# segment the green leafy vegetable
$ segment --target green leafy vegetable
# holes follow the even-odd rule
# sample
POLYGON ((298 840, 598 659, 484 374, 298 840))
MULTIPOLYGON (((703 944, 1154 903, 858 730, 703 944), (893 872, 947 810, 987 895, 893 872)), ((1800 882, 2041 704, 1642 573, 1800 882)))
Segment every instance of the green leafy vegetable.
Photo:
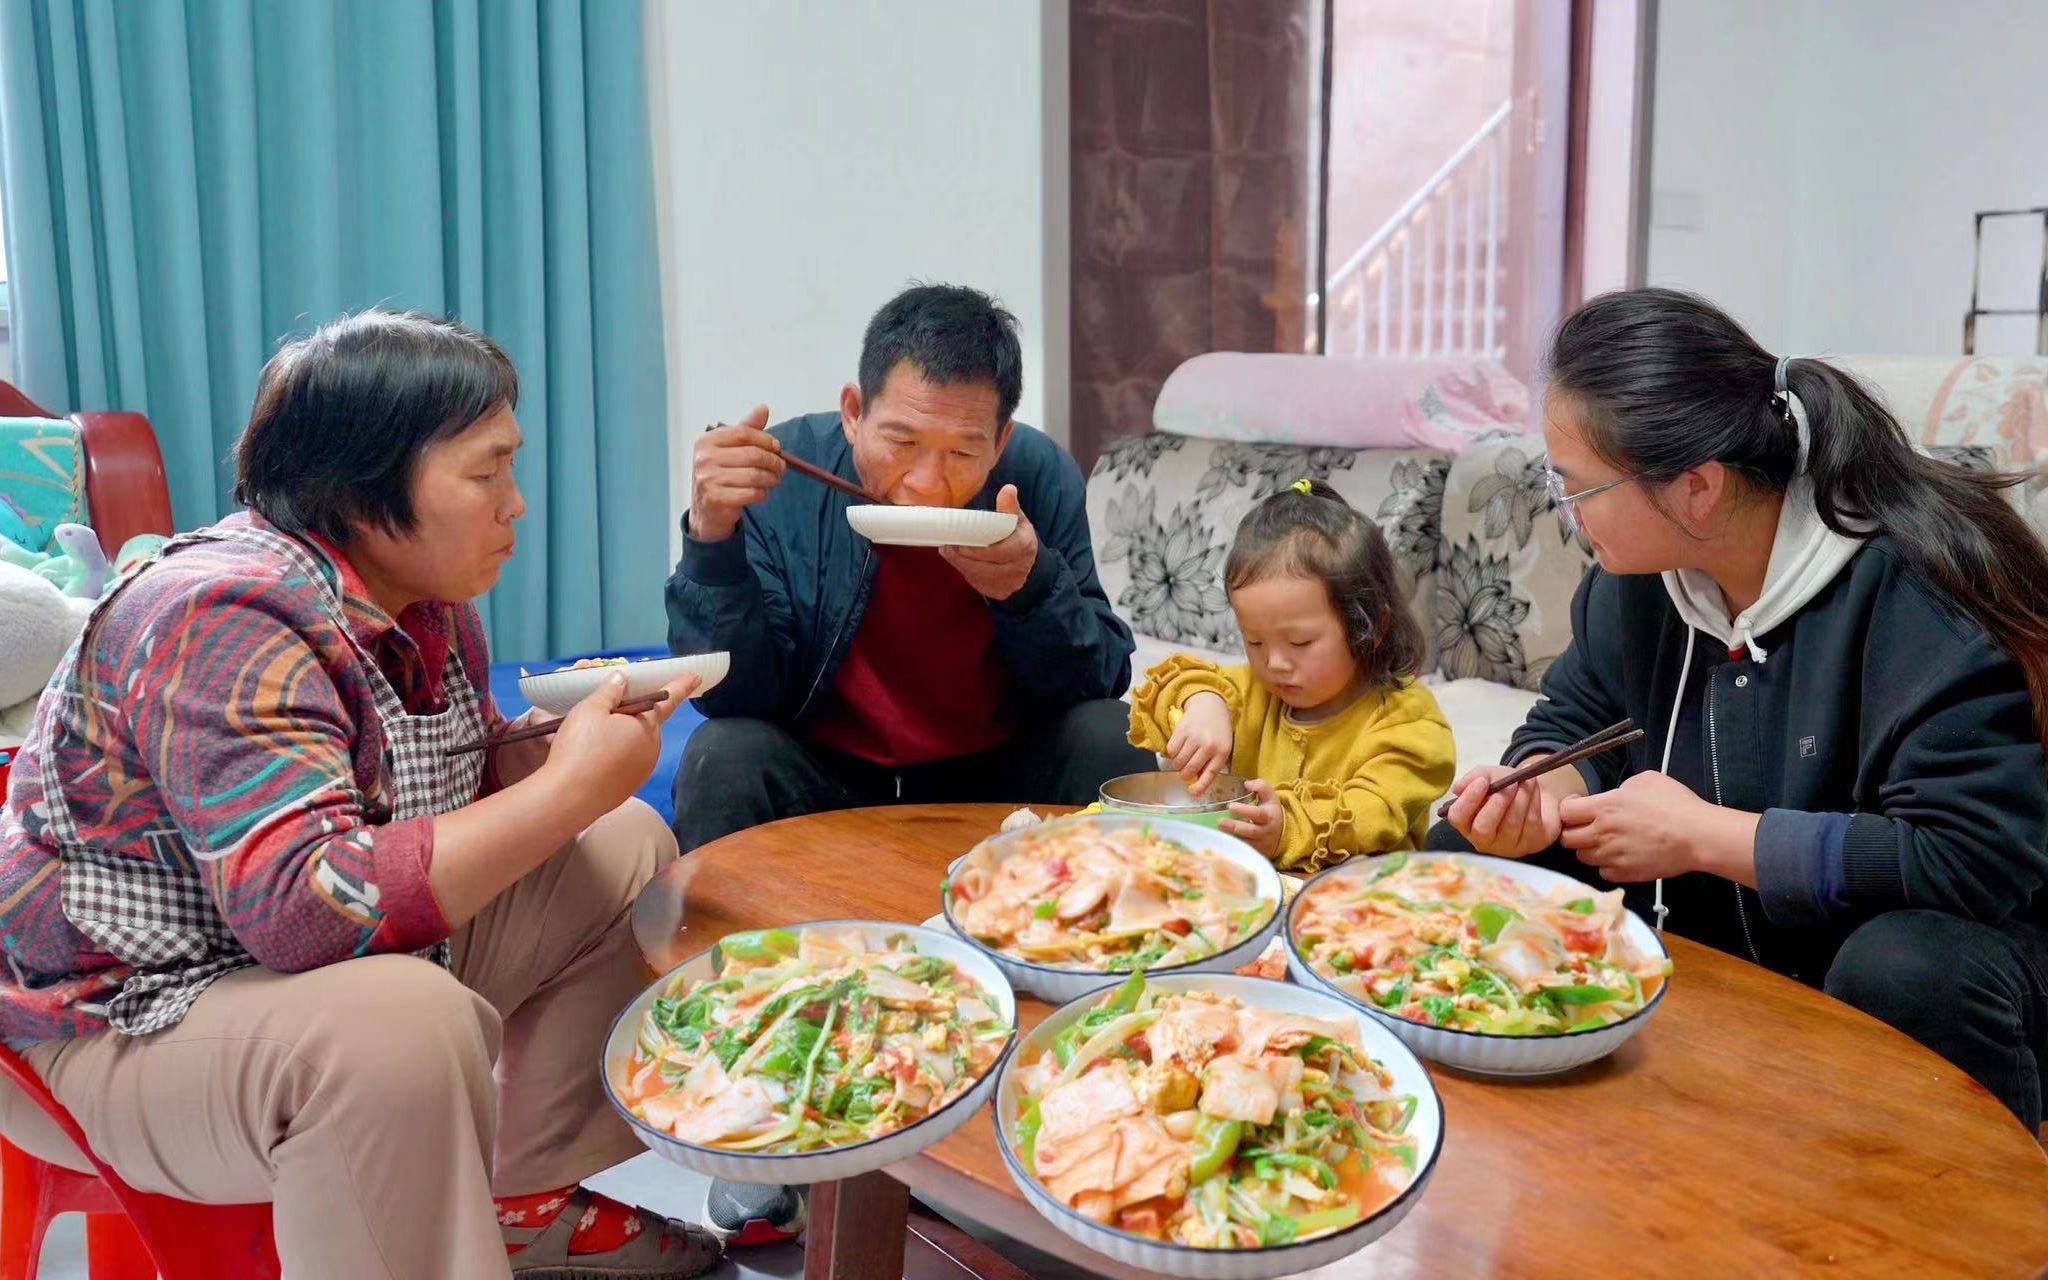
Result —
POLYGON ((1299 1225, 1297 1220, 1284 1214, 1275 1213, 1268 1216, 1260 1227, 1260 1244, 1266 1248, 1290 1243, 1299 1235, 1299 1225))
POLYGON ((1039 1102, 1036 1097, 1026 1100, 1017 1125, 1017 1132, 1019 1151, 1026 1168, 1035 1171, 1035 1142, 1043 1122, 1039 1102))
POLYGON ((796 957, 799 944, 794 933, 783 929, 769 929, 732 934, 719 943, 721 954, 729 960, 743 960, 753 962, 766 962, 796 957))
POLYGON ((1490 944, 1496 941, 1504 928, 1512 921, 1521 918, 1518 912, 1496 902, 1483 901, 1474 905, 1469 913, 1478 931, 1478 935, 1483 942, 1490 944))
POLYGON ((1627 993, 1595 985, 1546 986, 1542 993, 1560 1005, 1586 1005, 1610 1002, 1625 999, 1627 993))
POLYGON ((1240 1144, 1244 1127, 1241 1121, 1227 1121, 1204 1115, 1197 1119, 1195 1138, 1197 1150, 1192 1162, 1189 1177, 1190 1185, 1199 1185, 1229 1167, 1240 1144))
MULTIPOLYGON (((1350 1225, 1358 1219, 1361 1210, 1356 1203, 1348 1203, 1299 1215, 1294 1220, 1297 1238, 1350 1225)), ((1410 1159, 1412 1168, 1413 1153, 1411 1148, 1404 1147, 1403 1151, 1410 1159)))
POLYGON ((1137 1010, 1145 989, 1146 983, 1143 973, 1134 973, 1119 985, 1099 1010, 1115 1014, 1129 1013, 1137 1010))

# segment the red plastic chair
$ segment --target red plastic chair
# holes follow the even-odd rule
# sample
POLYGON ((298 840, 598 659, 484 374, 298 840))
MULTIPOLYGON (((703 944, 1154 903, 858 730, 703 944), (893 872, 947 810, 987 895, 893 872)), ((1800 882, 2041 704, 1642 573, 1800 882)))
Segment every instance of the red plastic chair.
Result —
POLYGON ((273 1236, 270 1204, 204 1205, 135 1190, 97 1158, 75 1121, 19 1055, 0 1045, 0 1072, 44 1111, 97 1170, 97 1177, 44 1161, 0 1137, 0 1280, 35 1280, 45 1233, 52 1219, 66 1212, 85 1212, 90 1280, 94 1280, 279 1280, 281 1272, 273 1236))

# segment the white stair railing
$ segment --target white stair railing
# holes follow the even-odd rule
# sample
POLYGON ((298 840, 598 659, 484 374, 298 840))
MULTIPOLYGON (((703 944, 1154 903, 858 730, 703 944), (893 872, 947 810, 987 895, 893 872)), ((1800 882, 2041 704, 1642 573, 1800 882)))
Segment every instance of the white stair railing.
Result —
POLYGON ((1330 276, 1322 292, 1329 353, 1391 357, 1469 355, 1498 359, 1504 354, 1497 317, 1501 241, 1504 235, 1503 196, 1512 102, 1505 102, 1330 276))

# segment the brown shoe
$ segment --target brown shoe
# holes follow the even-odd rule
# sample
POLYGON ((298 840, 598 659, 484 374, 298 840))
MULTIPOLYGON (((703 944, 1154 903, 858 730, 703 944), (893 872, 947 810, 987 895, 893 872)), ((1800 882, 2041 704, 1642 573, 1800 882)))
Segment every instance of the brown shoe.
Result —
POLYGON ((569 1254, 568 1247, 593 1193, 580 1186, 572 1192, 569 1203, 547 1226, 537 1229, 502 1227, 507 1246, 524 1246, 508 1258, 515 1280, 687 1280, 710 1271, 721 1259, 722 1249, 716 1238, 701 1228, 640 1211, 645 1227, 616 1248, 602 1253, 569 1254))

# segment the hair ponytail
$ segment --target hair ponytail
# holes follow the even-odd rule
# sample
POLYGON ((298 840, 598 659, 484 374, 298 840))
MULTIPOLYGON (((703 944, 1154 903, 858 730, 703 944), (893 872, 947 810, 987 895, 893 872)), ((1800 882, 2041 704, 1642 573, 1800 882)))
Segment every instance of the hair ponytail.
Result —
MULTIPOLYGON (((2025 673, 2038 735, 2048 749, 2048 550, 2003 492, 2024 481, 2023 474, 1978 472, 1921 454, 1886 407, 1852 375, 1814 358, 1786 361, 1782 379, 1806 414, 1807 466, 1817 513, 1829 528, 1846 535, 1888 534, 1913 568, 2009 652, 2025 673)), ((1553 388, 1574 398, 1586 414, 1593 449, 1615 465, 1657 484, 1710 461, 1720 462, 1766 490, 1783 493, 1798 467, 1799 429, 1786 398, 1777 393, 1778 362, 1729 316, 1695 295, 1663 288, 1605 294, 1588 302, 1559 326, 1549 360, 1553 388)))
POLYGON ((1976 471, 1917 452, 1897 420, 1854 376, 1818 360, 1794 360, 1787 371, 1789 384, 1805 406, 1814 443, 1811 471, 1817 513, 1836 532, 1876 529, 1892 536, 1915 568, 2005 647, 2024 669, 2044 747, 2048 745, 2048 551, 2005 493, 2024 481, 2024 473, 1976 471))

